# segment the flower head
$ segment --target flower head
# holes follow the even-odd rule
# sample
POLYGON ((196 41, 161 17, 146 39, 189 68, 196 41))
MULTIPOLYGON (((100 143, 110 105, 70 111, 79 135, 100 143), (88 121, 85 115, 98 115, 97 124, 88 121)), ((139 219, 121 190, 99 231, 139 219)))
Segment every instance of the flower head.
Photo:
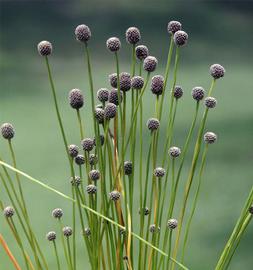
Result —
POLYGON ((100 108, 95 108, 95 118, 98 122, 99 124, 103 124, 104 122, 104 109, 100 108))
POLYGON ((135 48, 136 58, 142 61, 143 60, 149 55, 149 51, 147 47, 144 45, 140 45, 135 48))
POLYGON ((3 137, 4 138, 10 140, 14 137, 15 133, 15 131, 13 125, 9 123, 5 123, 1 125, 1 133, 3 137))
POLYGON ((117 112, 117 108, 115 104, 111 103, 107 103, 104 110, 105 112, 105 119, 109 120, 110 119, 114 118, 115 117, 117 112))
POLYGON ((84 100, 82 92, 78 89, 72 89, 69 93, 69 103, 71 107, 78 110, 79 109, 83 106, 84 102, 84 100))
POLYGON ((169 152, 170 156, 173 158, 177 158, 181 153, 181 152, 180 148, 173 146, 174 147, 170 147, 169 152))
POLYGON ((176 21, 170 21, 168 24, 167 29, 168 33, 173 34, 182 29, 182 26, 180 22, 176 21))
POLYGON ((95 194, 97 191, 97 187, 95 185, 91 184, 87 186, 86 189, 87 193, 90 194, 95 194))
POLYGON ((205 106, 208 108, 212 108, 216 107, 217 101, 215 98, 211 97, 206 97, 204 101, 205 102, 205 106))
POLYGON ((65 228, 64 226, 62 230, 64 235, 64 236, 68 237, 72 235, 73 231, 71 227, 67 226, 65 226, 65 228))
POLYGON ((150 131, 154 131, 158 129, 160 125, 160 123, 158 119, 154 118, 150 118, 149 120, 148 118, 147 125, 147 126, 150 131))
POLYGON ((72 158, 75 158, 78 154, 79 150, 78 146, 77 146, 73 144, 72 144, 68 146, 68 150, 69 154, 72 158))
POLYGON ((192 90, 192 95, 193 99, 196 99, 194 100, 199 101, 203 99, 205 94, 205 92, 204 88, 197 86, 198 87, 194 87, 192 90))
POLYGON ((130 74, 126 72, 122 72, 122 74, 121 72, 119 77, 120 81, 120 90, 122 90, 124 92, 129 91, 131 88, 131 78, 130 74))
POLYGON ((110 85, 114 88, 117 88, 117 73, 113 73, 109 75, 109 81, 110 85))
POLYGON ((225 74, 225 68, 219 64, 213 64, 212 66, 211 64, 210 71, 211 75, 214 79, 218 79, 224 76, 225 74))
POLYGON ((106 41, 106 45, 109 51, 110 50, 112 52, 116 52, 121 48, 121 44, 120 40, 116 37, 112 37, 110 38, 106 41))
POLYGON ((176 219, 172 218, 173 219, 169 219, 167 223, 167 226, 168 228, 173 230, 174 229, 178 226, 178 221, 176 219))
POLYGON ((143 66, 144 70, 146 70, 148 72, 153 72, 155 70, 158 63, 157 59, 155 57, 151 56, 147 56, 144 60, 143 62, 143 66))
POLYGON ((177 87, 176 85, 173 92, 174 98, 178 99, 182 97, 183 95, 183 91, 182 87, 177 85, 177 87))
POLYGON ((138 28, 134 27, 131 27, 126 30, 126 41, 131 44, 135 44, 139 42, 141 38, 140 32, 138 28))
POLYGON ((165 173, 165 169, 160 167, 158 167, 154 170, 154 174, 157 178, 161 178, 164 177, 165 173))
POLYGON ((164 80, 163 76, 159 75, 156 75, 152 77, 151 82, 151 89, 152 93, 158 96, 162 94, 164 86, 164 80))
POLYGON ((52 216, 55 218, 60 219, 63 215, 63 210, 60 208, 55 208, 52 212, 52 216))
POLYGON ((3 213, 6 218, 10 218, 14 215, 15 211, 13 207, 12 206, 8 206, 4 208, 3 213))
POLYGON ((78 25, 75 30, 75 35, 77 40, 81 42, 87 42, 91 37, 91 32, 88 26, 84 24, 80 24, 82 25, 78 25))
POLYGON ((94 145, 94 143, 92 139, 90 138, 86 138, 81 141, 81 142, 83 149, 84 150, 88 152, 89 152, 93 149, 94 145))
POLYGON ((204 140, 207 144, 211 144, 215 143, 215 142, 217 139, 217 135, 215 133, 211 132, 206 132, 204 135, 204 140))
MULTIPOLYGON (((115 105, 119 105, 118 94, 118 90, 116 89, 112 89, 109 94, 109 99, 108 97, 109 102, 115 104, 115 105)), ((120 103, 121 103, 123 98, 123 94, 121 90, 120 92, 120 103)))
POLYGON ((131 175, 132 174, 133 166, 131 161, 125 161, 124 164, 124 171, 125 175, 131 175))
POLYGON ((160 231, 160 227, 155 225, 156 224, 151 224, 153 225, 150 225, 149 229, 151 233, 159 233, 160 231))
POLYGON ((142 77, 138 76, 134 76, 131 80, 131 86, 134 90, 135 89, 139 90, 143 88, 144 83, 144 79, 142 77))
POLYGON ((92 181, 96 181, 100 179, 100 172, 98 170, 94 169, 95 170, 91 170, 89 173, 89 177, 92 181))
POLYGON ((78 176, 73 177, 75 178, 71 177, 70 183, 71 181, 72 186, 77 186, 78 187, 81 183, 81 178, 78 176))
POLYGON ((109 196, 111 200, 116 201, 120 199, 121 195, 119 191, 115 190, 111 192, 110 191, 109 196))
POLYGON ((109 91, 107 88, 100 88, 97 92, 97 97, 100 102, 104 102, 108 101, 109 91))
POLYGON ((52 44, 48 41, 42 41, 38 43, 37 47, 38 51, 41 56, 47 56, 51 54, 52 52, 52 44))
POLYGON ((75 163, 78 165, 83 165, 85 163, 85 159, 84 156, 79 154, 79 156, 78 154, 75 158, 75 163))
POLYGON ((188 34, 185 32, 180 30, 180 31, 175 32, 173 37, 175 45, 179 47, 180 47, 186 44, 188 40, 188 34))
POLYGON ((53 231, 51 231, 47 233, 46 236, 47 240, 50 241, 54 241, 56 238, 56 233, 53 231))

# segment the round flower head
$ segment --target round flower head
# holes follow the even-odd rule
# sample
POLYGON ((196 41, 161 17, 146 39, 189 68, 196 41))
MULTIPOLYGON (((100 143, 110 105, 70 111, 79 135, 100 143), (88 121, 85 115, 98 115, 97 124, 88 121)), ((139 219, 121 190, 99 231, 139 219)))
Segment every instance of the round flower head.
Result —
POLYGON ((15 134, 15 131, 13 126, 11 126, 13 125, 9 123, 5 123, 1 125, 1 133, 3 137, 4 138, 9 140, 13 138, 15 134))
POLYGON ((92 167, 93 166, 96 164, 97 164, 98 160, 97 156, 94 154, 90 154, 89 159, 89 163, 92 167))
MULTIPOLYGON (((118 97, 118 93, 117 89, 112 89, 109 94, 109 99, 108 97, 109 102, 115 104, 115 105, 119 105, 118 97)), ((121 103, 123 98, 123 94, 121 90, 120 92, 120 103, 121 103)))
POLYGON ((144 79, 142 77, 138 76, 134 76, 131 80, 131 86, 134 90, 135 89, 139 90, 143 88, 144 83, 144 79))
POLYGON ((91 231, 90 228, 86 227, 85 229, 84 227, 84 231, 83 234, 88 237, 91 235, 91 231))
POLYGON ((139 210, 139 214, 141 214, 141 211, 145 216, 149 215, 150 211, 148 207, 144 207, 143 209, 142 207, 142 212, 140 208, 139 210))
POLYGON ((131 78, 130 74, 126 72, 122 72, 122 74, 121 72, 119 76, 120 82, 120 90, 124 91, 125 92, 130 90, 131 86, 131 78))
POLYGON ((71 177, 71 183, 73 187, 74 185, 78 187, 79 186, 81 182, 81 178, 79 176, 75 176, 73 180, 73 177, 71 177))
POLYGON ((194 87, 192 90, 192 95, 193 99, 196 99, 194 100, 199 101, 203 99, 205 94, 205 92, 204 88, 197 86, 198 87, 194 87))
POLYGON ((94 145, 94 143, 92 139, 90 138, 86 138, 81 141, 81 142, 83 149, 84 150, 89 152, 93 149, 94 145))
POLYGON ((83 96, 82 92, 78 89, 72 89, 69 93, 69 103, 71 107, 78 110, 79 109, 83 106, 84 102, 83 96))
POLYGON ((160 125, 160 123, 158 119, 154 118, 150 118, 149 120, 148 118, 147 125, 147 126, 150 131, 154 131, 158 129, 160 125))
POLYGON ((151 89, 152 93, 158 96, 162 94, 164 86, 164 80, 163 76, 159 75, 155 75, 157 76, 153 76, 151 80, 151 89))
POLYGON ((9 206, 8 206, 4 208, 3 213, 5 217, 10 218, 14 215, 15 211, 13 207, 9 206))
POLYGON ((131 27, 126 30, 126 41, 131 44, 135 44, 139 42, 141 38, 141 35, 139 29, 135 27, 131 27))
POLYGON ((97 97, 99 101, 103 103, 107 101, 108 101, 109 91, 107 88, 100 88, 97 92, 97 97))
MULTIPOLYGON (((105 139, 103 134, 100 134, 100 145, 103 146, 104 144, 105 139)), ((93 142, 94 140, 94 144, 96 147, 96 139, 94 136, 93 142)))
POLYGON ((169 34, 173 34, 182 29, 182 26, 180 22, 176 21, 171 21, 168 23, 167 30, 169 34))
POLYGON ((115 190, 109 193, 109 195, 110 199, 114 201, 115 201, 119 200, 121 196, 120 192, 119 192, 116 190, 115 190))
POLYGON ((185 32, 180 30, 180 31, 175 32, 174 37, 173 35, 174 42, 176 46, 180 47, 186 44, 188 39, 188 34, 185 32))
POLYGON ((143 60, 149 55, 149 51, 147 47, 144 45, 140 45, 135 48, 136 58, 142 61, 143 60))
POLYGON ((123 256, 123 260, 126 261, 128 261, 128 256, 124 255, 126 256, 123 256))
POLYGON ((83 165, 85 163, 85 159, 83 155, 77 155, 75 158, 75 163, 78 165, 83 165))
POLYGON ((109 81, 110 85, 114 88, 117 88, 117 73, 112 73, 114 74, 110 74, 109 77, 109 81))
POLYGON ((87 193, 90 194, 95 194, 97 191, 97 187, 95 185, 91 184, 87 186, 86 189, 87 193))
POLYGON ((165 169, 161 168, 162 167, 158 167, 154 170, 154 174, 157 178, 161 178, 164 177, 165 173, 165 169))
POLYGON ((56 218, 60 219, 63 215, 63 210, 61 208, 57 208, 52 211, 52 215, 55 219, 56 218))
POLYGON ((54 241, 56 238, 56 233, 53 231, 51 231, 47 233, 46 236, 47 240, 50 241, 54 241))
POLYGON ((175 86, 173 94, 174 96, 174 98, 178 99, 182 97, 183 95, 183 90, 181 86, 175 86))
POLYGON ((144 70, 146 70, 148 72, 153 72, 155 70, 158 63, 157 59, 156 58, 152 56, 149 56, 145 58, 143 62, 143 66, 144 70))
POLYGON ((91 170, 89 173, 89 177, 92 181, 96 181, 100 179, 100 172, 99 171, 94 169, 95 170, 91 170))
POLYGON ((116 52, 121 48, 121 44, 120 40, 116 37, 112 37, 110 38, 106 41, 106 45, 109 51, 110 50, 112 52, 116 52))
POLYGON ((73 231, 71 227, 67 226, 65 228, 64 226, 62 230, 64 235, 64 236, 68 237, 72 235, 73 231))
POLYGON ((79 150, 78 146, 77 146, 73 144, 72 144, 68 146, 68 150, 69 154, 72 158, 76 157, 78 154, 79 150))
POLYGON ((210 71, 211 75, 214 79, 218 79, 224 76, 225 72, 225 68, 219 64, 213 64, 212 66, 211 64, 210 71))
POLYGON ((117 108, 115 104, 111 103, 107 103, 109 104, 106 104, 105 108, 104 112, 105 110, 105 119, 109 120, 110 119, 111 119, 115 117, 117 112, 117 108))
POLYGON ((103 124, 104 122, 104 109, 98 108, 96 108, 95 111, 95 118, 98 122, 99 124, 103 124))
POLYGON ((204 101, 205 101, 205 106, 208 108, 212 108, 216 107, 217 101, 215 98, 211 97, 206 97, 204 101))
POLYGON ((217 135, 215 133, 211 132, 206 132, 204 135, 204 141, 208 144, 213 144, 217 139, 217 135))
POLYGON ((177 220, 172 218, 173 219, 169 219, 167 223, 167 226, 168 228, 173 230, 174 229, 178 226, 178 221, 177 220))
POLYGON ((91 32, 88 26, 83 24, 79 25, 78 25, 75 30, 75 35, 77 40, 81 42, 87 42, 91 37, 91 32))
POLYGON ((155 224, 151 224, 153 225, 150 225, 149 229, 151 233, 159 233, 160 232, 160 228, 158 225, 158 228, 155 224))
POLYGON ((181 153, 181 152, 180 148, 174 146, 169 149, 169 153, 172 158, 174 158, 178 157, 181 153))
POLYGON ((47 56, 51 54, 52 52, 52 44, 48 41, 40 41, 42 42, 38 43, 37 47, 38 51, 41 56, 47 56))
POLYGON ((124 164, 124 171, 125 175, 131 175, 132 174, 133 166, 131 161, 125 161, 124 164))
POLYGON ((253 206, 252 204, 249 208, 249 213, 253 215, 253 206))

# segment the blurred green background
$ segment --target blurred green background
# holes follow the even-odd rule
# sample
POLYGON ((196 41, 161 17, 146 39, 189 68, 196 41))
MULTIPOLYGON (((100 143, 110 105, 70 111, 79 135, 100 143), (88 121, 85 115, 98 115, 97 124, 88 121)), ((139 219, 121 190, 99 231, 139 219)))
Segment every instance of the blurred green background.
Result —
MULTIPOLYGON (((159 61, 158 69, 154 74, 163 74, 168 50, 169 38, 166 29, 169 20, 179 20, 189 35, 189 44, 180 51, 180 64, 178 82, 184 88, 184 97, 180 102, 176 122, 174 144, 182 146, 191 121, 195 106, 190 94, 193 86, 200 85, 207 89, 210 84, 209 65, 218 62, 226 67, 226 76, 218 82, 214 94, 218 101, 218 106, 209 115, 207 129, 218 133, 218 142, 210 148, 206 170, 198 207, 191 233, 186 265, 193 270, 213 269, 219 255, 235 223, 252 184, 252 176, 253 96, 253 54, 252 45, 253 5, 252 1, 135 1, 131 0, 83 1, 1 1, 1 67, 0 122, 10 122, 15 126, 16 136, 13 142, 16 150, 19 168, 69 195, 68 174, 68 167, 52 101, 44 61, 37 53, 36 44, 43 39, 52 41, 54 48, 53 54, 50 60, 69 142, 79 144, 79 133, 74 111, 69 107, 67 97, 69 90, 73 88, 79 88, 83 90, 86 100, 85 107, 82 111, 88 136, 92 136, 91 126, 88 79, 81 46, 75 39, 73 32, 76 25, 84 23, 90 26, 92 33, 90 44, 94 74, 95 88, 109 87, 107 75, 115 71, 112 55, 105 48, 105 42, 108 37, 117 36, 122 40, 122 49, 120 53, 121 70, 130 71, 130 46, 124 42, 124 32, 130 26, 136 26, 140 29, 142 36, 141 44, 148 45, 151 54, 157 57, 159 61)), ((70 224, 71 204, 23 178, 23 184, 28 203, 31 218, 42 247, 47 255, 51 270, 56 267, 52 248, 45 239, 45 232, 56 228, 51 216, 51 210, 56 207, 62 207, 65 212, 64 223, 70 224)), ((231 270, 252 270, 253 223, 248 229, 230 267, 231 270)), ((0 230, 17 258, 22 256, 2 216, 0 222, 0 230)), ((148 90, 145 99, 145 121, 153 115, 154 98, 148 90)), ((0 270, 14 269, 0 246, 0 270)), ((7 143, 2 138, 0 142, 1 154, 5 160, 10 161, 7 143)), ((83 250, 79 248, 79 266, 87 266, 87 261, 82 255, 83 250)), ((6 204, 10 204, 1 185, 0 186, 0 198, 6 204)), ((184 183, 190 161, 189 157, 182 180, 184 183)), ((165 121, 161 127, 164 136, 166 125, 165 121)), ((147 148, 148 134, 144 136, 147 148)), ((168 112, 167 105, 164 112, 168 112)), ((136 200, 138 192, 136 188, 136 200)))

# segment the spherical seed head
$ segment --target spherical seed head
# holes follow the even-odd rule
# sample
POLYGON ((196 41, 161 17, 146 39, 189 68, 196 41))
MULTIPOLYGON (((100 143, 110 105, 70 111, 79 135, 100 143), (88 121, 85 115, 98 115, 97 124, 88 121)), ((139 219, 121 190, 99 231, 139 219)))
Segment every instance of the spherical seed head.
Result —
POLYGON ((114 88, 117 88, 117 73, 112 73, 114 74, 110 74, 109 77, 109 81, 110 85, 114 88))
POLYGON ((72 235, 73 231, 71 227, 67 226, 65 226, 65 228, 64 226, 62 230, 64 235, 64 236, 68 237, 72 235))
MULTIPOLYGON (((119 105, 118 96, 118 90, 116 89, 112 89, 109 94, 109 99, 108 97, 109 102, 115 104, 115 105, 119 105)), ((123 98, 123 94, 121 90, 120 92, 120 103, 121 103, 123 98)))
POLYGON ((96 181, 100 179, 100 172, 99 171, 94 169, 95 170, 91 170, 89 173, 89 177, 92 181, 96 181))
POLYGON ((72 186, 76 185, 74 186, 79 186, 81 182, 81 178, 79 176, 75 176, 73 180, 73 177, 71 177, 71 181, 70 179, 72 186))
POLYGON ((183 90, 181 86, 175 86, 173 94, 176 99, 178 99, 182 97, 183 95, 183 90))
POLYGON ((185 32, 180 30, 180 31, 175 32, 173 37, 175 45, 179 47, 183 46, 187 43, 188 39, 188 34, 185 32))
POLYGON ((120 40, 116 37, 112 37, 110 38, 106 41, 106 45, 109 51, 110 50, 112 52, 116 52, 121 48, 121 44, 120 40))
MULTIPOLYGON (((100 145, 103 146, 104 144, 105 138, 103 134, 100 134, 100 145)), ((96 139, 94 136, 93 142, 94 140, 94 144, 96 147, 96 139)))
POLYGON ((79 150, 78 146, 77 146, 73 144, 72 144, 68 146, 68 150, 69 154, 72 158, 76 157, 78 154, 79 150))
POLYGON ((128 256, 124 255, 126 256, 123 256, 123 260, 128 261, 128 256))
POLYGON ((107 103, 105 107, 105 119, 107 119, 107 120, 111 119, 115 117, 117 112, 117 108, 115 104, 111 103, 107 103))
POLYGON ((218 79, 224 76, 225 72, 225 68, 219 64, 214 64, 210 66, 210 71, 211 75, 214 79, 218 79))
POLYGON ((37 47, 38 51, 41 56, 47 56, 51 54, 52 52, 52 44, 48 41, 42 41, 38 43, 37 47))
POLYGON ((84 24, 80 24, 82 25, 78 25, 75 30, 75 35, 77 40, 81 42, 87 42, 91 37, 91 32, 88 26, 84 24))
POLYGON ((86 227, 85 229, 84 227, 84 231, 83 234, 88 237, 91 235, 91 231, 90 228, 86 227))
POLYGON ((142 77, 138 76, 134 76, 131 80, 131 87, 134 89, 139 90, 143 88, 144 83, 144 79, 142 77))
POLYGON ((135 44, 139 42, 141 38, 141 35, 139 29, 135 27, 131 27, 126 30, 126 41, 130 44, 135 44))
POLYGON ((82 92, 78 89, 72 89, 69 93, 69 103, 71 107, 78 110, 79 109, 83 106, 84 102, 84 100, 82 92))
POLYGON ((98 159, 96 155, 94 154, 90 154, 89 159, 89 164, 92 166, 96 165, 98 161, 98 159))
POLYGON ((5 123, 1 125, 1 133, 3 137, 4 138, 9 140, 13 138, 15 134, 15 131, 13 126, 11 126, 13 125, 9 123, 5 123))
POLYGON ((182 29, 182 26, 180 22, 176 21, 171 21, 168 23, 167 30, 169 34, 173 34, 182 29))
POLYGON ((111 192, 110 191, 109 196, 112 201, 116 201, 120 199, 121 195, 119 191, 115 190, 111 192))
POLYGON ((144 70, 146 70, 148 72, 153 72, 155 70, 158 63, 157 59, 156 58, 152 56, 149 56, 145 58, 143 62, 143 66, 144 70))
POLYGON ((203 99, 205 94, 205 92, 204 88, 197 86, 198 87, 194 87, 192 90, 192 95, 193 99, 196 99, 194 100, 199 101, 203 99))
POLYGON ((249 213, 253 215, 253 206, 252 204, 249 208, 249 213))
POLYGON ((204 140, 207 144, 211 144, 215 143, 215 142, 217 139, 217 135, 215 133, 211 132, 206 132, 204 135, 204 140))
POLYGON ((130 90, 131 86, 131 78, 130 74, 126 72, 122 72, 122 74, 121 72, 119 77, 120 81, 120 90, 124 91, 125 92, 130 90))
POLYGON ((216 107, 217 101, 215 98, 211 97, 206 97, 204 101, 205 101, 205 106, 208 108, 212 108, 216 107))
POLYGON ((158 225, 158 228, 155 224, 151 224, 153 225, 150 225, 149 229, 151 233, 159 233, 160 232, 160 228, 158 225))
POLYGON ((149 55, 149 52, 148 48, 144 45, 140 45, 136 47, 135 50, 136 58, 142 61, 143 60, 149 55))
POLYGON ((95 185, 91 184, 87 186, 86 189, 87 193, 90 194, 95 194, 97 191, 97 187, 95 185))
POLYGON ((165 169, 160 167, 158 167, 154 170, 154 174, 157 178, 161 178, 164 177, 165 173, 165 169))
POLYGON ((172 218, 173 219, 169 219, 167 223, 167 226, 168 228, 173 230, 174 229, 178 226, 178 221, 176 219, 172 218))
POLYGON ((84 150, 89 152, 93 149, 94 145, 93 139, 90 138, 86 138, 81 141, 81 142, 83 149, 84 150))
POLYGON ((132 173, 133 168, 132 163, 131 161, 125 161, 124 164, 124 171, 125 175, 131 175, 132 173))
POLYGON ((50 241, 54 241, 56 238, 56 233, 53 231, 51 231, 47 233, 46 236, 47 240, 50 241))
POLYGON ((95 114, 94 112, 95 116, 95 117, 99 124, 103 124, 104 122, 104 109, 99 108, 95 108, 95 114))
POLYGON ((164 86, 164 80, 163 76, 159 75, 155 75, 157 76, 153 76, 151 80, 151 89, 152 93, 158 96, 162 94, 164 86))
POLYGON ((139 214, 141 214, 141 211, 145 216, 149 215, 150 211, 148 207, 144 207, 143 209, 142 207, 142 212, 140 208, 139 210, 139 214))
POLYGON ((100 102, 104 102, 108 101, 109 91, 107 88, 100 88, 97 92, 97 97, 100 102))
POLYGON ((160 123, 158 119, 154 118, 150 118, 149 120, 148 118, 147 125, 147 126, 150 131, 154 131, 158 129, 160 125, 160 123))
POLYGON ((61 208, 57 208, 52 211, 52 215, 55 219, 56 218, 60 219, 63 215, 63 210, 61 208))
POLYGON ((78 165, 83 165, 85 163, 85 159, 83 155, 77 155, 75 158, 75 163, 78 165))
POLYGON ((177 158, 181 153, 181 152, 180 148, 179 148, 175 146, 174 146, 169 149, 169 153, 172 158, 177 158))
POLYGON ((14 215, 15 211, 13 207, 9 206, 8 206, 4 208, 3 213, 5 217, 10 218, 14 215))

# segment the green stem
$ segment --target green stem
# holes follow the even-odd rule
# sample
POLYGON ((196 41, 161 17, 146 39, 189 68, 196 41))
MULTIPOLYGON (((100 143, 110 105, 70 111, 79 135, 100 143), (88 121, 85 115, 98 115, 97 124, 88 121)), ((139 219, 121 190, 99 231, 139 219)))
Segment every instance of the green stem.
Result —
POLYGON ((60 264, 58 253, 55 241, 53 241, 54 250, 56 258, 57 264, 57 269, 60 270, 61 269, 60 264))

